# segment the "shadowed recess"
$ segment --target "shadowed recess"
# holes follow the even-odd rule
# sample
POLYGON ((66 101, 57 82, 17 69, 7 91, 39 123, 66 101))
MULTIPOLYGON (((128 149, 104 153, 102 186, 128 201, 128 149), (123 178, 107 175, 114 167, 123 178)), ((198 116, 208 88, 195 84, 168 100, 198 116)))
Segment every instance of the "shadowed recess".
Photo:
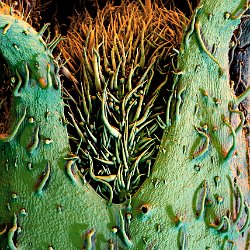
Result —
POLYGON ((135 193, 145 179, 150 176, 151 170, 160 147, 160 142, 166 122, 166 110, 172 84, 172 73, 175 69, 175 62, 183 32, 188 22, 183 13, 177 10, 168 10, 161 4, 146 4, 124 1, 118 7, 108 3, 102 10, 97 11, 97 16, 94 20, 87 12, 77 15, 73 19, 66 39, 60 43, 60 49, 64 59, 62 72, 71 82, 64 84, 64 98, 67 105, 66 117, 69 123, 68 130, 70 134, 70 141, 73 153, 79 156, 80 160, 78 165, 81 173, 100 195, 110 201, 117 203, 123 202, 127 196, 135 193))

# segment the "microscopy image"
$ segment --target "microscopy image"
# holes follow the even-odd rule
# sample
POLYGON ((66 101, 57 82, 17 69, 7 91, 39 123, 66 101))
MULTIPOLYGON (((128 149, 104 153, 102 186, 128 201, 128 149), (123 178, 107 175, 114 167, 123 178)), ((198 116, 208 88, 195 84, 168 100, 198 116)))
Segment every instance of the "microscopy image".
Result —
POLYGON ((101 249, 158 249, 162 250, 183 249, 250 249, 249 225, 250 221, 249 164, 250 160, 249 113, 250 108, 249 67, 250 43, 249 39, 250 21, 249 1, 204 0, 200 1, 124 0, 117 1, 87 0, 59 1, 24 0, 14 1, 0 1, 0 230, 0 249, 23 249, 27 250, 54 249, 85 250, 101 249))

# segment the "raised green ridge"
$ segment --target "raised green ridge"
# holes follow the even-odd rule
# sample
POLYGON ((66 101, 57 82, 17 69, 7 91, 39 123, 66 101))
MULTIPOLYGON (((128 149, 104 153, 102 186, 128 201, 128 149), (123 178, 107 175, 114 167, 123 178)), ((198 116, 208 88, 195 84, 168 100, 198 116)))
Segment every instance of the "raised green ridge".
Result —
POLYGON ((51 247, 57 249, 80 249, 85 245, 90 245, 88 236, 92 229, 96 229, 92 238, 99 238, 97 245, 107 244, 112 235, 111 229, 108 225, 113 219, 112 213, 108 211, 106 202, 96 195, 92 188, 85 184, 76 171, 75 163, 77 159, 69 153, 68 138, 64 113, 64 105, 61 95, 61 90, 57 67, 52 55, 43 41, 40 34, 35 31, 26 22, 9 15, 1 15, 0 19, 1 35, 0 44, 0 52, 16 79, 16 87, 12 97, 9 135, 1 135, 0 142, 0 160, 1 164, 0 221, 2 234, 0 240, 0 246, 4 249, 47 249, 51 247), (96 219, 97 215, 102 217, 102 227, 97 225, 101 222, 96 219), (96 232, 97 227, 102 230, 96 232))

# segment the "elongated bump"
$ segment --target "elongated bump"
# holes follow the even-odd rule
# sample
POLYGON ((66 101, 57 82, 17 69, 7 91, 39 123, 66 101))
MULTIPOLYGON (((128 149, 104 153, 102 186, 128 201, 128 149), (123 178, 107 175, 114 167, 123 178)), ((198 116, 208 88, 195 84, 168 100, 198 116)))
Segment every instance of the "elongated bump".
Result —
POLYGON ((247 219, 246 217, 246 221, 242 228, 240 229, 240 233, 242 233, 246 231, 249 227, 250 223, 250 209, 247 203, 245 201, 244 205, 245 203, 245 208, 247 219))
POLYGON ((243 1, 242 0, 239 6, 234 12, 230 14, 230 18, 233 20, 239 19, 248 9, 249 7, 249 0, 245 0, 245 2, 243 1))
POLYGON ((47 169, 45 175, 44 175, 42 180, 37 188, 36 192, 37 192, 38 195, 42 195, 44 188, 48 181, 50 176, 51 169, 50 162, 48 162, 47 167, 47 169))
POLYGON ((49 63, 47 65, 47 84, 46 89, 48 89, 52 87, 52 80, 50 72, 51 67, 49 63))
POLYGON ((211 223, 210 222, 209 227, 213 229, 218 231, 221 230, 224 225, 225 221, 227 226, 225 232, 231 231, 230 230, 230 222, 227 216, 222 216, 219 224, 218 225, 211 223))
POLYGON ((8 246, 10 249, 11 250, 17 250, 17 249, 14 243, 14 235, 17 229, 17 217, 15 213, 14 215, 13 224, 12 228, 8 231, 8 246))
POLYGON ((56 85, 56 89, 59 91, 61 91, 62 87, 61 86, 61 82, 58 72, 55 76, 56 82, 55 80, 56 85))
POLYGON ((171 106, 171 102, 173 97, 173 93, 172 93, 169 98, 167 105, 166 114, 166 125, 168 128, 171 124, 170 113, 171 106))
POLYGON ((96 230, 92 229, 87 233, 86 238, 87 243, 86 250, 92 250, 92 238, 95 233, 95 231, 96 230))
POLYGON ((102 176, 95 176, 97 179, 102 180, 106 182, 110 182, 114 181, 117 177, 117 175, 112 174, 114 175, 102 176))
POLYGON ((182 75, 186 72, 179 70, 175 70, 177 71, 173 71, 171 72, 175 75, 182 75))
POLYGON ((130 226, 132 217, 132 214, 131 213, 127 213, 126 216, 126 218, 128 222, 128 226, 130 226))
POLYGON ((227 216, 226 215, 224 219, 226 223, 226 228, 225 232, 229 232, 231 228, 230 222, 227 216))
POLYGON ((201 203, 201 207, 200 211, 197 215, 198 219, 199 219, 203 216, 205 209, 207 194, 208 189, 207 186, 207 182, 208 181, 204 180, 202 185, 203 187, 203 194, 201 203))
MULTIPOLYGON (((126 157, 128 158, 128 139, 129 131, 128 133, 129 127, 129 123, 128 125, 130 111, 132 107, 133 107, 136 102, 136 99, 134 102, 133 101, 129 107, 128 107, 125 120, 124 121, 124 116, 123 118, 123 122, 121 123, 125 124, 123 126, 125 125, 123 141, 123 146, 126 157)), ((134 131, 133 128, 130 134, 134 134, 134 131)), ((140 105, 139 103, 138 107, 138 109, 140 105)), ((136 115, 135 116, 136 118, 136 115)))
POLYGON ((125 188, 125 184, 123 176, 124 169, 123 166, 121 166, 119 179, 118 179, 120 182, 120 186, 124 189, 125 188))
POLYGON ((13 47, 17 50, 19 50, 19 49, 18 45, 14 44, 13 43, 13 47))
POLYGON ((136 147, 136 151, 139 152, 143 151, 142 150, 150 145, 150 146, 154 146, 152 145, 156 143, 155 142, 156 138, 149 138, 149 140, 144 140, 143 143, 142 142, 139 147, 139 142, 138 145, 137 143, 138 147, 136 147))
MULTIPOLYGON (((81 86, 81 93, 82 91, 81 95, 83 104, 83 109, 84 113, 86 116, 87 117, 88 117, 90 113, 88 108, 87 105, 86 99, 85 97, 85 93, 82 83, 80 84, 81 86)), ((79 114, 81 118, 82 122, 86 122, 85 121, 83 117, 79 108, 77 108, 79 114)), ((91 134, 90 133, 91 137, 95 138, 94 137, 91 134)), ((86 126, 87 130, 88 130, 87 124, 86 126)), ((93 139, 95 140, 97 139, 93 139)))
POLYGON ((218 187, 220 185, 221 181, 221 177, 219 176, 215 176, 214 178, 215 186, 218 187))
MULTIPOLYGON (((75 79, 75 78, 68 69, 64 66, 63 65, 60 69, 62 74, 69 80, 76 84, 78 83, 77 79, 75 79)), ((86 80, 88 79, 86 78, 85 78, 86 80)))
POLYGON ((182 100, 181 95, 186 88, 186 86, 183 86, 179 91, 177 95, 176 110, 175 118, 177 122, 180 120, 180 108, 181 102, 182 100))
POLYGON ((88 144, 92 150, 94 154, 94 155, 98 156, 98 153, 95 147, 91 142, 91 141, 87 139, 88 144))
POLYGON ((47 107, 45 114, 45 118, 47 122, 48 120, 48 119, 51 114, 51 113, 48 109, 47 107))
POLYGON ((23 116, 22 116, 16 125, 12 133, 8 135, 4 134, 0 134, 0 144, 1 142, 5 143, 10 142, 16 135, 20 127, 26 116, 26 108, 25 108, 23 116))
POLYGON ((71 180, 73 184, 78 185, 79 185, 79 184, 78 180, 73 172, 74 170, 75 172, 75 167, 74 165, 76 161, 77 158, 73 159, 72 159, 67 162, 66 167, 66 172, 69 177, 71 180))
POLYGON ((150 115, 152 111, 149 110, 152 108, 155 101, 158 96, 157 94, 156 94, 145 107, 145 110, 143 115, 140 120, 138 120, 135 122, 129 125, 130 128, 134 127, 133 126, 137 127, 145 122, 150 115))
POLYGON ((121 186, 119 182, 119 179, 118 179, 114 181, 114 187, 117 189, 114 191, 118 191, 115 193, 120 193, 121 191, 120 186, 121 186))
POLYGON ((211 163, 214 164, 215 160, 214 158, 216 157, 212 156, 211 157, 211 163))
POLYGON ((240 201, 239 210, 239 211, 234 222, 232 222, 236 225, 240 220, 243 214, 244 208, 244 197, 241 189, 237 182, 234 182, 234 184, 237 189, 240 201))
POLYGON ((94 76, 94 72, 91 66, 87 55, 86 48, 84 48, 83 50, 84 62, 85 60, 85 65, 89 73, 93 76, 94 76))
POLYGON ((106 96, 106 89, 107 85, 106 87, 105 85, 103 93, 102 108, 102 119, 105 126, 107 128, 111 135, 115 136, 114 137, 119 139, 122 136, 118 129, 111 125, 108 120, 105 114, 105 110, 106 96))
POLYGON ((145 55, 144 40, 145 40, 144 37, 145 24, 143 21, 143 25, 141 37, 141 44, 140 48, 141 52, 140 65, 141 69, 144 69, 145 61, 145 55))
POLYGON ((26 76, 25 83, 24 87, 27 88, 29 83, 30 75, 28 64, 26 62, 25 66, 26 76))
POLYGON ((229 122, 225 120, 224 119, 224 124, 229 127, 232 133, 233 139, 233 143, 230 149, 226 155, 224 159, 224 162, 227 162, 233 155, 237 147, 237 140, 235 131, 231 124, 229 124, 229 122))
POLYGON ((195 10, 195 12, 194 12, 190 26, 190 30, 187 33, 185 37, 184 43, 184 47, 186 50, 189 46, 189 44, 190 36, 193 34, 194 30, 194 29, 196 18, 198 11, 198 6, 195 10))
POLYGON ((40 127, 38 126, 35 131, 34 139, 33 143, 28 149, 29 152, 32 153, 38 148, 39 142, 39 133, 40 127))
MULTIPOLYGON (((128 166, 128 161, 125 149, 126 144, 125 146, 123 142, 121 145, 122 149, 122 158, 124 165, 126 173, 129 169, 128 166)), ((118 151, 117 153, 117 157, 119 155, 118 151)))
POLYGON ((122 166, 120 163, 118 169, 117 173, 117 177, 114 182, 114 186, 116 183, 118 187, 120 189, 119 187, 122 186, 121 179, 122 170, 122 166))
POLYGON ((16 68, 16 73, 18 78, 18 82, 16 86, 13 91, 13 96, 17 97, 21 96, 21 93, 19 91, 22 84, 22 80, 21 76, 16 68))
POLYGON ((220 71, 220 75, 224 74, 223 73, 223 70, 219 62, 218 61, 211 53, 206 47, 203 41, 201 36, 200 25, 199 21, 196 21, 195 24, 195 28, 198 40, 199 43, 204 52, 218 65, 220 71))
POLYGON ((108 204, 109 208, 112 204, 113 196, 113 190, 111 186, 105 181, 96 177, 94 173, 93 165, 93 161, 91 157, 92 156, 89 156, 90 166, 90 176, 93 180, 98 181, 102 183, 107 186, 110 192, 110 196, 108 204))
POLYGON ((105 71, 108 72, 109 66, 110 65, 107 57, 106 47, 107 41, 106 43, 107 36, 105 32, 105 36, 104 34, 102 43, 103 59, 104 59, 103 62, 105 71))
POLYGON ((113 78, 112 76, 114 90, 118 90, 118 82, 117 84, 118 80, 118 75, 122 60, 121 59, 113 76, 113 78))
POLYGON ((180 227, 180 231, 181 235, 180 240, 180 249, 183 250, 187 249, 187 233, 185 228, 184 225, 180 227))
POLYGON ((73 115, 70 113, 68 113, 72 120, 74 126, 79 136, 82 140, 84 142, 86 142, 86 139, 80 129, 75 120, 73 115))
POLYGON ((133 186, 134 186, 138 185, 136 184, 140 182, 140 178, 146 174, 139 174, 133 182, 132 181, 133 186))
POLYGON ((134 176, 135 172, 135 171, 138 167, 138 165, 143 156, 146 154, 149 149, 150 149, 151 145, 147 148, 147 149, 142 152, 136 159, 132 167, 132 169, 129 175, 128 176, 127 187, 127 191, 129 191, 130 187, 131 178, 134 176))
POLYGON ((145 71, 144 73, 137 84, 137 85, 141 85, 139 84, 143 83, 152 67, 153 67, 156 61, 156 55, 152 60, 152 61, 148 67, 145 71))
POLYGON ((75 160, 79 159, 79 156, 78 156, 74 154, 69 154, 69 156, 64 158, 64 160, 75 160))
POLYGON ((134 64, 132 64, 129 74, 127 82, 127 87, 129 92, 132 91, 132 78, 136 69, 137 69, 138 66, 139 68, 139 65, 136 65, 134 69, 133 65, 134 64))
POLYGON ((235 97, 235 101, 238 106, 243 100, 249 96, 250 92, 250 86, 248 86, 246 90, 241 94, 239 96, 235 97))
POLYGON ((204 155, 208 150, 210 142, 210 139, 208 135, 204 132, 200 130, 195 126, 196 131, 200 134, 205 137, 205 144, 203 148, 203 149, 198 152, 193 154, 193 159, 195 159, 204 155))
POLYGON ((184 44, 184 48, 187 49, 189 45, 190 36, 193 34, 194 30, 194 26, 196 19, 197 15, 199 11, 203 6, 197 6, 194 12, 190 26, 190 30, 187 33, 185 37, 184 44))
POLYGON ((101 91, 101 84, 99 72, 98 63, 98 56, 100 59, 100 57, 97 51, 93 48, 94 55, 92 56, 94 57, 93 60, 94 75, 95 79, 95 83, 96 91, 99 92, 101 91))
POLYGON ((121 228, 120 232, 121 230, 122 237, 124 242, 127 246, 127 247, 131 248, 133 245, 132 241, 129 238, 126 233, 125 228, 125 222, 121 209, 119 212, 120 214, 121 228))
POLYGON ((10 23, 6 24, 6 25, 3 30, 2 34, 5 35, 12 25, 14 23, 10 23))
POLYGON ((156 120, 160 128, 163 130, 167 127, 159 115, 157 115, 156 120))

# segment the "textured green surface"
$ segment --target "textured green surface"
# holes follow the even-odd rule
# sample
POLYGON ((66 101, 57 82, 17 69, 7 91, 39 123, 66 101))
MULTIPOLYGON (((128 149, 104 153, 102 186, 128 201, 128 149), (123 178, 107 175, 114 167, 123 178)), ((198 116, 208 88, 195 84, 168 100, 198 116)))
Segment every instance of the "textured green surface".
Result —
POLYGON ((247 179, 246 147, 244 143, 244 135, 240 129, 236 136, 230 129, 230 123, 235 129, 239 123, 238 114, 229 111, 229 104, 234 103, 235 99, 229 87, 228 70, 228 44, 238 21, 225 18, 225 12, 232 12, 239 7, 240 1, 231 1, 230 10, 227 1, 211 1, 204 1, 189 29, 180 51, 172 100, 170 104, 170 113, 171 125, 166 129, 157 159, 151 175, 133 197, 131 203, 107 206, 107 202, 97 195, 91 187, 82 180, 74 165, 78 160, 69 151, 59 81, 52 55, 41 41, 41 36, 25 23, 8 15, 0 15, 0 52, 7 62, 13 74, 19 73, 22 80, 20 88, 12 98, 10 132, 17 131, 8 141, 0 139, 0 222, 2 233, 0 237, 0 247, 4 249, 47 249, 51 246, 55 249, 111 249, 115 247, 119 249, 195 249, 230 249, 236 246, 240 249, 247 249, 246 234, 239 233, 247 219, 244 201, 249 199, 249 189, 247 179), (26 111, 26 114, 18 129, 14 129, 26 111), (209 51, 216 48, 213 55, 205 53, 204 47, 209 51), (199 42, 199 27, 204 45, 199 42), (241 206, 235 211, 235 199, 241 206), (236 165, 241 171, 241 175, 236 175, 236 165), (232 147, 234 134, 237 147, 232 147), (235 176, 238 184, 233 184, 235 176), (230 117, 229 122, 223 120, 230 117), (7 226, 6 233, 3 229, 7 226))
MULTIPOLYGON (((205 1, 195 17, 193 32, 188 32, 190 41, 187 36, 183 43, 176 69, 182 73, 176 77, 176 85, 173 90, 176 101, 171 104, 171 126, 167 129, 162 140, 161 151, 155 164, 151 179, 147 179, 137 194, 133 197, 135 201, 134 206, 138 206, 144 202, 155 205, 155 213, 150 222, 142 226, 135 221, 131 224, 131 235, 140 230, 146 232, 145 236, 150 234, 150 241, 158 243, 161 249, 177 249, 178 243, 178 234, 187 234, 187 249, 204 249, 209 246, 213 249, 221 249, 225 239, 235 240, 240 250, 248 247, 237 231, 238 227, 231 220, 235 221, 234 198, 235 188, 232 184, 236 165, 240 166, 245 175, 244 177, 237 177, 237 181, 245 194, 245 198, 249 198, 249 190, 247 180, 248 165, 244 155, 246 151, 242 134, 238 134, 237 145, 238 157, 230 157, 229 162, 224 159, 233 143, 233 139, 230 130, 223 122, 224 118, 229 118, 230 114, 228 107, 230 102, 234 102, 234 98, 229 86, 228 71, 228 45, 233 31, 238 23, 224 17, 226 11, 231 11, 224 2, 205 1), (227 210, 231 212, 230 229, 226 233, 209 228, 210 223, 219 224, 222 216, 227 215, 227 210), (206 182, 207 192, 206 197, 210 200, 209 205, 205 206, 204 212, 200 215, 204 190, 204 182, 206 182), (216 46, 216 52, 212 55, 219 63, 215 62, 204 50, 203 45, 210 51, 216 46), (201 131, 207 135, 209 140, 207 150, 203 152, 206 147, 206 137, 197 132, 195 127, 199 127, 201 131), (174 227, 175 217, 182 217, 183 222, 182 226, 174 227), (198 21, 204 45, 200 44, 196 28, 198 21), (181 98, 182 102, 179 114, 177 108, 178 94, 182 90, 181 98), (154 227, 157 223, 162 225, 162 233, 157 235, 154 227), (215 177, 220 176, 220 183, 216 186, 215 177), (218 201, 218 196, 223 198, 223 203, 218 201), (198 209, 199 215, 195 216, 198 209), (157 182, 157 188, 153 185, 157 182)), ((225 248, 231 243, 225 242, 225 248)), ((229 7, 235 9, 233 4, 229 7)))
MULTIPOLYGON (((89 186, 79 187, 83 185, 76 173, 73 172, 74 183, 67 173, 67 167, 70 163, 70 158, 66 128, 64 125, 63 104, 60 91, 57 87, 56 81, 53 77, 58 76, 52 71, 54 63, 51 54, 40 40, 41 39, 37 33, 20 20, 14 21, 12 16, 0 16, 0 27, 5 27, 6 23, 15 22, 1 39, 1 53, 5 58, 14 73, 16 68, 22 77, 22 83, 17 97, 13 97, 11 118, 13 122, 10 131, 14 130, 15 125, 26 110, 26 116, 16 134, 10 142, 0 142, 1 152, 1 209, 0 224, 9 226, 6 233, 1 236, 0 246, 3 247, 11 229, 14 216, 16 213, 18 226, 22 229, 18 236, 18 242, 16 246, 25 249, 47 249, 50 245, 60 249, 80 249, 84 242, 84 238, 90 229, 95 228, 102 229, 95 234, 100 240, 95 244, 99 245, 103 242, 107 243, 111 233, 107 226, 110 220, 106 202, 96 195, 89 186), (52 86, 44 90, 38 82, 40 78, 48 79, 47 68, 49 62, 51 67, 52 86), (17 43, 19 47, 18 54, 8 52, 13 41, 17 43), (30 78, 26 87, 27 73, 24 66, 26 61, 30 78), (102 223, 94 218, 98 214, 102 219, 102 223), (28 35, 22 33, 24 29, 31 31, 28 35), (22 209, 26 210, 26 215, 22 215, 22 209), (39 69, 36 68, 39 63, 39 69)), ((111 222, 114 216, 110 212, 111 222)), ((75 170, 72 165, 71 171, 75 170)))

